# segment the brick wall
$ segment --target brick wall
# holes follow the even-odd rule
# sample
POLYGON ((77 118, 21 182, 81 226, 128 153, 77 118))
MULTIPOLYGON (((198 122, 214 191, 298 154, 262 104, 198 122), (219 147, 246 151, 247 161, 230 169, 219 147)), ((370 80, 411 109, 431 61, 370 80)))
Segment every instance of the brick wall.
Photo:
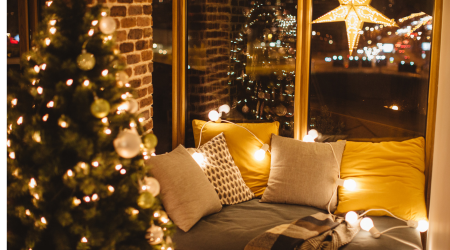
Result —
MULTIPOLYGON (((152 106, 153 102, 153 87, 152 83, 153 61, 153 53, 152 49, 153 43, 153 31, 152 27, 153 23, 152 16, 152 0, 99 0, 97 1, 110 9, 109 15, 115 19, 117 24, 116 37, 117 48, 121 51, 122 60, 127 63, 127 67, 126 71, 130 78, 130 85, 135 88, 138 95, 139 111, 145 119, 144 128, 150 131, 153 127, 153 110, 152 106)), ((89 4, 96 4, 97 0, 91 0, 87 0, 89 4)))

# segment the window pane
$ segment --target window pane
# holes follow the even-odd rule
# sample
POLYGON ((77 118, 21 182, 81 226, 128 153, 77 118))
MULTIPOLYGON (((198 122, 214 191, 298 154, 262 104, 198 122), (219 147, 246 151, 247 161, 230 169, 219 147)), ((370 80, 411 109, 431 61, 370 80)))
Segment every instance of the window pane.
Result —
POLYGON ((313 0, 313 19, 311 39, 311 70, 309 86, 309 128, 318 130, 323 136, 318 139, 322 141, 334 141, 338 139, 381 138, 403 139, 425 135, 431 45, 433 0, 392 0, 374 1, 360 0, 358 5, 348 0, 313 0), (368 6, 374 7, 370 13, 368 6))
POLYGON ((153 86, 154 90, 153 115, 154 126, 153 131, 158 138, 158 145, 156 148, 156 153, 159 154, 172 151, 172 64, 172 0, 157 0, 152 3, 153 11, 152 17, 153 19, 153 56, 154 54, 153 63, 154 69, 152 75, 153 86))
POLYGON ((231 108, 231 112, 222 118, 235 122, 280 122, 280 133, 285 136, 293 136, 293 118, 296 42, 296 8, 297 2, 292 0, 254 1, 239 0, 213 1, 191 0, 188 3, 188 56, 187 85, 186 146, 193 146, 193 140, 191 124, 193 119, 208 120, 208 113, 224 104, 228 104, 231 108))

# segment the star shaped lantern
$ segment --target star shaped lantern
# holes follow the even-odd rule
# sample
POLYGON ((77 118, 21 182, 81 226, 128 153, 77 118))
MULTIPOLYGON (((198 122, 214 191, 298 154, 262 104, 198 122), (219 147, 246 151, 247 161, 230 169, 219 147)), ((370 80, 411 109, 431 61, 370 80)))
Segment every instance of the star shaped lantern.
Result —
POLYGON ((352 54, 353 48, 357 47, 360 35, 364 22, 380 24, 387 26, 397 26, 395 21, 393 18, 392 20, 382 14, 377 10, 370 6, 371 0, 339 0, 340 6, 332 10, 324 15, 313 21, 313 23, 319 23, 332 22, 345 21, 346 25, 349 48, 350 55, 352 54))

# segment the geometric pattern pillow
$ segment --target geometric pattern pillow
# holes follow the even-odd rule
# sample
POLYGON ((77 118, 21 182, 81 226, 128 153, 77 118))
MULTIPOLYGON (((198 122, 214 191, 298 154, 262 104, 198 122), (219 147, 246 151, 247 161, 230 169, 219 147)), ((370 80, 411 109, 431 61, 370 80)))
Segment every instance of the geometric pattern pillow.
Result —
POLYGON ((253 193, 245 183, 238 168, 229 152, 227 144, 223 133, 221 133, 209 141, 196 150, 197 153, 203 154, 204 162, 200 164, 205 174, 211 183, 215 188, 222 205, 231 205, 250 200, 254 197, 253 193))

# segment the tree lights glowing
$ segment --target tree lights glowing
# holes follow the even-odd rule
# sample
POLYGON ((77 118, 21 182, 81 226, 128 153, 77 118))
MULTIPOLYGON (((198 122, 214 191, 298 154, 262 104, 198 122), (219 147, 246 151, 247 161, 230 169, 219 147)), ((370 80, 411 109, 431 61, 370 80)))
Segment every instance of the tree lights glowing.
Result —
POLYGON ((340 6, 324 15, 313 21, 313 23, 321 23, 332 22, 345 21, 346 25, 349 50, 350 55, 352 55, 353 49, 357 47, 359 41, 360 33, 365 22, 380 24, 387 26, 397 26, 394 20, 392 20, 385 16, 375 9, 369 5, 371 2, 371 0, 339 0, 340 6))

